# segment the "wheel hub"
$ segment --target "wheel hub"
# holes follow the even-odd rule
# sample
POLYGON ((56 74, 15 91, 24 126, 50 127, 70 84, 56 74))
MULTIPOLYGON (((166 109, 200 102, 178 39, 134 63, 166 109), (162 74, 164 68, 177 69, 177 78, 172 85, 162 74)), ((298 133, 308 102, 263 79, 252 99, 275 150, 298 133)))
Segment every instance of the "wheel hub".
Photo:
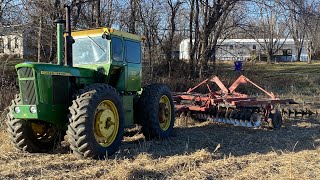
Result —
POLYGON ((98 113, 97 116, 97 121, 96 121, 98 128, 98 133, 101 137, 105 137, 108 138, 111 134, 112 136, 113 130, 114 132, 115 118, 113 112, 109 109, 107 109, 103 111, 98 113))
POLYGON ((161 129, 165 131, 166 130, 169 128, 171 121, 171 106, 169 98, 165 95, 164 95, 160 98, 159 105, 159 121, 161 129))
POLYGON ((99 104, 96 110, 94 132, 95 137, 98 143, 103 146, 106 147, 112 144, 116 137, 118 132, 119 124, 119 117, 117 109, 113 102, 109 100, 105 100, 99 104))

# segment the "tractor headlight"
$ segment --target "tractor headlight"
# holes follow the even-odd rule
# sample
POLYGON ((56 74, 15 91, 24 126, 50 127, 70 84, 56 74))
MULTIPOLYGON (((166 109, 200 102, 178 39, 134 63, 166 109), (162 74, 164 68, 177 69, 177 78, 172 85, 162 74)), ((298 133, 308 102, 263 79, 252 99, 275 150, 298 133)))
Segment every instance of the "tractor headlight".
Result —
POLYGON ((31 106, 30 108, 30 112, 33 114, 37 113, 37 108, 35 106, 31 106))
POLYGON ((14 112, 17 114, 21 112, 20 108, 16 106, 15 108, 14 106, 14 112))

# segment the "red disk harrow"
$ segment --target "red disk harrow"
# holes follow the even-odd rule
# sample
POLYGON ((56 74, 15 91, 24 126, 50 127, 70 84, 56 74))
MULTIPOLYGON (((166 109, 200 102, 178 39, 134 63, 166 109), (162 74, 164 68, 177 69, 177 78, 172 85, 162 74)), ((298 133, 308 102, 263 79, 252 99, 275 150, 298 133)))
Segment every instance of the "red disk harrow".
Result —
POLYGON ((205 80, 196 86, 190 89, 186 92, 177 92, 173 93, 173 98, 174 98, 176 114, 180 114, 189 115, 200 120, 209 120, 238 126, 251 127, 259 127, 262 121, 268 122, 269 126, 276 129, 281 128, 282 124, 282 113, 293 113, 291 112, 278 109, 279 105, 299 104, 292 99, 279 99, 272 93, 267 91, 242 75, 228 88, 224 85, 217 76, 212 77, 205 80), (265 99, 259 99, 235 91, 240 84, 247 84, 248 82, 266 94, 269 97, 265 99), (204 94, 195 92, 205 85, 208 92, 204 94), (216 91, 213 90, 213 84, 216 84, 220 90, 216 91))

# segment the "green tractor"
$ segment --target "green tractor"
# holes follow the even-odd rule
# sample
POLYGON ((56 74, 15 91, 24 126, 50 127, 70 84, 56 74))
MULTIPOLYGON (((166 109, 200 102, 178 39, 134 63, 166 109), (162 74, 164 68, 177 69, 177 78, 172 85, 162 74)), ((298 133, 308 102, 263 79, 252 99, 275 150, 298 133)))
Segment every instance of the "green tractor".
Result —
POLYGON ((13 143, 18 149, 28 152, 47 152, 52 150, 65 136, 73 153, 82 157, 103 158, 112 155, 117 152, 122 141, 125 128, 131 127, 135 124, 141 125, 143 134, 147 139, 154 138, 168 138, 172 132, 174 124, 174 107, 173 100, 170 90, 163 84, 152 84, 142 88, 141 83, 142 71, 141 59, 142 54, 141 47, 142 37, 132 34, 107 28, 101 28, 88 30, 74 31, 71 37, 70 16, 70 7, 66 5, 66 20, 57 20, 57 64, 34 63, 28 62, 16 65, 18 76, 20 92, 12 102, 7 120, 7 130, 13 143))

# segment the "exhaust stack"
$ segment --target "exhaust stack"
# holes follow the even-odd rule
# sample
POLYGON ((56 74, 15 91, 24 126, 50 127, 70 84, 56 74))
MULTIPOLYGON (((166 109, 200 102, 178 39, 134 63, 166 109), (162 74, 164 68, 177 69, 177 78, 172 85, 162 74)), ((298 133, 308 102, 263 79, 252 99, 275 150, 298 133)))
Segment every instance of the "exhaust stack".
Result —
POLYGON ((69 5, 65 5, 66 15, 66 20, 60 19, 55 20, 54 23, 58 24, 57 25, 57 64, 59 65, 63 65, 63 46, 64 48, 64 65, 71 66, 72 66, 72 44, 74 43, 74 39, 72 38, 71 31, 71 24, 70 13, 71 13, 70 9, 71 9, 69 5), (65 37, 64 35, 65 32, 65 37))
POLYGON ((64 57, 65 61, 65 65, 72 66, 73 63, 72 58, 72 44, 74 43, 74 39, 72 38, 71 31, 71 20, 70 16, 71 12, 70 7, 69 5, 65 5, 66 15, 66 29, 65 34, 66 32, 65 39, 65 55, 64 57))

